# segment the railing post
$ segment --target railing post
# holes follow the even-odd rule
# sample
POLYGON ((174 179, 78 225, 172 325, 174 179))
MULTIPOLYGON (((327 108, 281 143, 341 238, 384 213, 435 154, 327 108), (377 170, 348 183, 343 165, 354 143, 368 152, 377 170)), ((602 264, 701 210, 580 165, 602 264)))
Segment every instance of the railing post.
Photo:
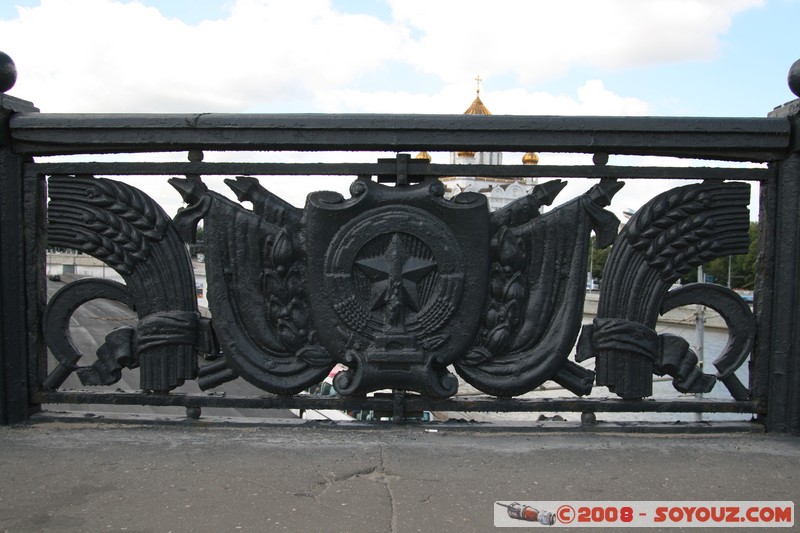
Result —
MULTIPOLYGON (((777 170, 775 180, 764 185, 761 197, 761 212, 766 221, 762 230, 762 256, 764 264, 761 271, 764 309, 759 313, 761 346, 769 349, 761 351, 762 355, 768 354, 768 360, 758 362, 756 389, 760 401, 767 400, 766 426, 768 431, 800 434, 800 326, 800 225, 800 106, 800 98, 781 106, 770 113, 770 117, 786 117, 792 124, 792 145, 786 158, 771 165, 777 170)), ((800 97, 800 60, 792 66, 789 75, 789 87, 800 97)))
POLYGON ((43 250, 44 233, 36 219, 43 217, 43 191, 38 179, 26 184, 23 175, 24 158, 12 152, 9 119, 13 113, 37 111, 30 103, 4 94, 13 84, 16 74, 10 58, 0 52, 0 251, 0 364, 0 424, 11 424, 23 421, 39 407, 32 402, 36 376, 36 365, 43 345, 39 323, 41 312, 44 259, 38 265, 37 250, 43 250))

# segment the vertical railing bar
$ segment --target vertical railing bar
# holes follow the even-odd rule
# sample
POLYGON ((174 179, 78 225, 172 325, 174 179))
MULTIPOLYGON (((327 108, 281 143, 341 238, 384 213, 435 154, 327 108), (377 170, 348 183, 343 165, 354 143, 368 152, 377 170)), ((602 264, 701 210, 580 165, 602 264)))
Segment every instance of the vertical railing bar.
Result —
MULTIPOLYGON (((800 228, 797 206, 800 201, 800 97, 773 110, 767 115, 772 118, 782 118, 790 124, 790 140, 786 155, 769 165, 776 169, 775 179, 765 184, 766 193, 761 196, 766 205, 761 208, 768 222, 762 230, 759 257, 765 257, 761 286, 766 288, 763 298, 764 312, 759 314, 759 345, 769 348, 761 351, 760 356, 768 355, 767 360, 757 361, 757 378, 759 401, 766 397, 766 426, 768 431, 800 433, 800 334, 797 326, 800 313, 800 228)), ((788 78, 789 87, 796 96, 800 96, 800 60, 791 66, 788 78)))
MULTIPOLYGON (((11 254, 4 251, 0 256, 0 424, 6 425, 12 422, 8 414, 7 387, 7 372, 6 367, 10 349, 6 340, 6 304, 7 300, 5 286, 8 282, 8 278, 11 274, 11 270, 7 268, 6 262, 10 260, 11 254)), ((8 203, 5 189, 10 185, 12 180, 8 177, 6 167, 10 152, 5 149, 0 148, 0 222, 0 249, 4 249, 6 228, 6 212, 8 203)))
POLYGON ((25 210, 24 217, 25 261, 27 268, 26 300, 27 298, 28 355, 29 395, 32 402, 40 388, 40 384, 47 374, 47 351, 43 333, 43 318, 47 300, 46 255, 47 242, 46 219, 46 179, 44 175, 30 172, 26 168, 23 172, 23 189, 25 210))
POLYGON ((759 233, 758 254, 756 264, 756 284, 754 292, 754 308, 756 323, 756 340, 750 367, 750 385, 753 397, 765 410, 762 414, 765 424, 769 398, 772 337, 771 335, 774 312, 774 303, 775 287, 773 282, 776 268, 776 255, 775 216, 777 212, 777 175, 779 171, 779 163, 769 165, 775 171, 772 179, 762 183, 759 198, 759 233))
POLYGON ((798 222, 797 206, 800 201, 800 153, 796 153, 779 163, 777 177, 777 203, 774 218, 775 267, 771 281, 773 288, 773 315, 769 332, 771 339, 767 428, 772 431, 800 433, 800 379, 797 375, 799 348, 794 344, 797 327, 797 287, 800 264, 800 226, 798 222))
MULTIPOLYGON (((800 201, 800 98, 777 107, 768 113, 768 117, 785 119, 789 125, 790 136, 786 154, 778 158, 769 165, 775 171, 774 178, 762 185, 760 238, 756 293, 757 345, 759 356, 756 360, 755 396, 758 402, 766 404, 765 424, 768 431, 800 433, 800 334, 797 327, 800 311, 797 307, 800 301, 800 219, 797 214, 797 206, 800 201)), ((800 60, 790 67, 787 79, 790 90, 800 97, 800 60)))
POLYGON ((393 390, 393 414, 392 421, 396 424, 403 423, 405 416, 405 392, 401 390, 393 390))
POLYGON ((12 153, 9 148, 3 146, 0 150, 0 250, 0 315, 3 326, 0 342, 0 364, 3 368, 0 383, 0 424, 10 424, 24 421, 28 415, 28 372, 27 362, 28 332, 26 326, 28 311, 26 304, 26 268, 24 244, 24 215, 22 171, 22 158, 12 153))

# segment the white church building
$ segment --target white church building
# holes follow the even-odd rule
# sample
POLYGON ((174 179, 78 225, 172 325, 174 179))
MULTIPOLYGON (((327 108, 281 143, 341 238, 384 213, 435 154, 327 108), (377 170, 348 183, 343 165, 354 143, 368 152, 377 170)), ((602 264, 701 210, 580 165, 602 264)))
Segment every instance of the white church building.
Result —
MULTIPOLYGON (((494 211, 529 193, 538 182, 538 178, 518 178, 514 179, 504 178, 474 177, 446 177, 441 179, 445 186, 445 198, 450 198, 462 192, 477 192, 487 196, 490 211, 494 211)), ((450 153, 450 164, 459 164, 502 165, 503 152, 480 152, 460 151, 450 153)), ((471 115, 492 115, 480 98, 480 86, 478 86, 476 97, 464 114, 471 115)), ((538 154, 531 152, 523 154, 522 163, 526 165, 539 163, 538 154)), ((429 154, 424 151, 415 156, 419 159, 431 159, 429 154)))

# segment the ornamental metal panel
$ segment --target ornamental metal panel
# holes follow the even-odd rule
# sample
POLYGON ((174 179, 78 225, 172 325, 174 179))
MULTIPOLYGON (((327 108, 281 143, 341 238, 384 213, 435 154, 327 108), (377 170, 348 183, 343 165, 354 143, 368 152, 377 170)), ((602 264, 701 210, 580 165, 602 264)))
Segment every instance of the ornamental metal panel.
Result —
MULTIPOLYGON (((24 421, 43 401, 185 406, 191 417, 210 406, 371 409, 401 420, 406 413, 426 409, 465 411, 581 411, 590 422, 597 411, 754 413, 770 430, 798 432, 800 424, 797 324, 800 267, 796 210, 800 197, 797 101, 777 109, 767 119, 628 117, 473 117, 393 115, 43 115, 27 102, 0 94, 0 241, 4 249, 0 272, 0 423, 24 421), (202 163, 202 150, 345 150, 547 150, 595 154, 593 166, 437 165, 402 154, 372 163, 202 163), (711 259, 747 252, 752 182, 761 188, 754 307, 728 288, 702 283, 673 287, 675 280, 711 259), (659 316, 694 303, 717 311, 727 325, 727 344, 711 365, 703 366, 687 340, 655 330, 659 316), (45 302, 44 251, 46 243, 80 251, 102 261, 125 281, 82 279, 66 285, 45 302), (80 351, 69 327, 78 307, 97 299, 113 300, 134 312, 133 325, 110 330, 92 355, 80 351), (442 179, 456 175, 460 167, 466 177, 544 178, 529 194, 490 214, 484 196, 469 191, 446 199, 442 179), (354 177, 348 196, 322 191, 311 193, 301 210, 275 195, 256 176, 317 174, 354 177), (703 181, 675 186, 642 205, 624 226, 607 208, 626 180, 663 178, 703 181), (609 153, 770 163, 766 168, 606 166, 609 153), (142 190, 107 176, 167 176, 187 204, 172 218, 142 190), (187 151, 189 163, 29 160, 37 155, 187 151), (597 317, 584 324, 585 275, 592 233, 599 248, 612 248, 600 288, 597 317), (211 318, 201 316, 188 249, 202 221, 211 318), (195 381, 204 392, 241 377, 269 394, 244 398, 177 392, 184 383, 195 381), (720 383, 730 400, 679 398, 653 400, 653 376, 665 376, 680 394, 706 394, 720 383), (522 398, 551 380, 576 396, 590 396, 603 387, 618 398, 522 398), (86 387, 114 387, 129 372, 138 372, 138 391, 69 391, 62 386, 74 374, 86 387), (596 179, 586 192, 551 208, 567 178, 596 179), (239 202, 208 189, 204 175, 223 175, 239 202), (305 393, 331 380, 336 398, 305 393), (467 384, 494 398, 455 396, 467 384), (746 384, 735 372, 749 361, 750 379, 746 384), (44 341, 58 363, 47 365, 44 341)), ((789 85, 798 88, 798 68, 792 67, 789 85)))

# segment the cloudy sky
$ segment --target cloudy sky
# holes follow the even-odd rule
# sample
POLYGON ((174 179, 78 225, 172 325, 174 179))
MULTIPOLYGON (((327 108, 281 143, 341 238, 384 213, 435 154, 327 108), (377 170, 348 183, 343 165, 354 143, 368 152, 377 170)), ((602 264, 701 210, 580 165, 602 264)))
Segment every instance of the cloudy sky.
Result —
MULTIPOLYGON (((0 3, 0 49, 14 58, 20 76, 10 94, 33 102, 44 112, 56 112, 463 113, 475 96, 475 76, 482 76, 481 98, 494 114, 763 116, 774 107, 793 98, 786 85, 787 70, 800 56, 800 0, 491 0, 283 0, 5 0, 0 3)), ((267 186, 299 206, 311 188, 347 189, 338 182, 272 180, 267 186)), ((651 186, 629 183, 615 202, 618 212, 627 207, 637 207, 653 192, 651 186)), ((177 193, 161 182, 150 182, 143 187, 173 214, 181 202, 177 193)), ((541 154, 541 163, 590 162, 590 157, 541 154)), ((286 161, 286 154, 249 154, 245 157, 267 161, 286 161)), ((325 160, 354 160, 353 155, 327 154, 325 160)), ((506 154, 506 163, 518 163, 519 154, 506 154)), ((433 154, 435 162, 448 162, 448 154, 433 154)))

